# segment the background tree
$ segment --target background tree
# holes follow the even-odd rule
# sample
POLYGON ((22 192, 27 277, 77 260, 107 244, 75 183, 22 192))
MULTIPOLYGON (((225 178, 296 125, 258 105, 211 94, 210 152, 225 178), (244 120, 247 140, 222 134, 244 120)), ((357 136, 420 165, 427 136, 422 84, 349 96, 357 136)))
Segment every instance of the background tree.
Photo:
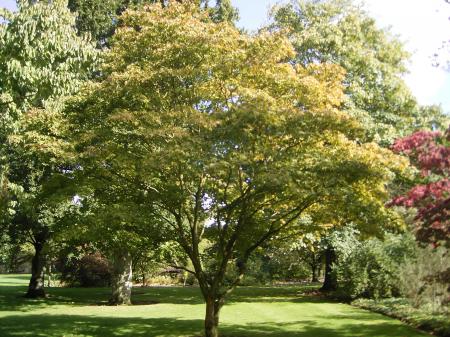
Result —
MULTIPOLYGON (((375 21, 361 7, 350 0, 321 0, 317 1, 297 0, 288 4, 275 7, 273 11, 274 23, 268 28, 275 31, 286 30, 297 52, 292 62, 303 64, 314 63, 329 63, 338 64, 344 68, 346 73, 343 83, 346 96, 343 108, 362 123, 366 131, 365 139, 376 142, 383 146, 389 146, 399 137, 405 136, 418 129, 446 127, 448 118, 439 107, 419 107, 401 76, 407 71, 406 64, 409 56, 399 39, 383 29, 378 28, 375 21)), ((326 245, 325 255, 326 267, 324 289, 335 290, 338 286, 332 272, 332 265, 337 256, 332 250, 332 245, 326 245)), ((351 222, 355 219, 336 218, 332 217, 326 220, 336 225, 351 222)), ((379 226, 372 226, 372 228, 390 227, 389 223, 379 226)), ((382 230, 377 233, 372 231, 371 235, 383 236, 382 230)), ((401 188, 397 183, 389 188, 393 190, 401 188)), ((357 228, 365 235, 369 234, 365 229, 357 228)), ((372 211, 363 207, 367 216, 372 211)), ((373 210, 382 208, 372 206, 373 210)))
MULTIPOLYGON (((134 261, 144 256, 148 258, 152 257, 151 253, 157 251, 160 243, 163 242, 161 222, 151 217, 153 213, 149 212, 152 208, 142 203, 138 204, 131 194, 125 197, 119 193, 126 190, 124 186, 120 186, 120 180, 110 179, 108 186, 103 185, 106 180, 102 180, 103 188, 95 184, 93 180, 100 179, 100 174, 90 176, 90 184, 84 182, 83 188, 76 191, 81 195, 77 212, 77 218, 73 217, 67 228, 63 231, 63 239, 69 239, 77 240, 95 247, 97 252, 108 259, 111 273, 110 285, 112 290, 109 305, 131 305, 131 294, 133 282, 133 273, 134 261)), ((89 172, 89 167, 83 165, 83 173, 89 172)))
MULTIPOLYGON (((402 78, 407 70, 406 66, 409 56, 400 41, 386 30, 378 28, 375 21, 360 6, 354 5, 352 0, 321 0, 317 1, 297 0, 275 8, 273 14, 274 22, 270 29, 275 30, 287 30, 296 51, 293 61, 300 64, 319 63, 329 63, 338 64, 346 70, 344 84, 346 96, 345 109, 365 126, 368 139, 386 146, 392 144, 395 139, 406 135, 420 128, 431 127, 428 122, 424 121, 425 113, 418 105, 402 78)), ((436 113, 442 117, 443 112, 439 109, 436 113)))
MULTIPOLYGON (((70 10, 77 13, 76 26, 79 34, 84 34, 89 33, 96 42, 98 47, 104 47, 108 45, 108 40, 113 34, 117 26, 120 25, 120 14, 124 12, 127 8, 134 8, 148 4, 159 3, 165 5, 170 1, 158 0, 69 0, 68 5, 70 10)), ((192 2, 198 3, 199 7, 210 12, 211 17, 217 22, 224 21, 234 22, 238 17, 238 12, 231 4, 230 0, 219 0, 215 1, 201 0, 197 0, 192 2), (216 4, 210 4, 211 1, 216 4)))
POLYGON ((62 203, 56 197, 57 192, 63 189, 70 169, 70 159, 66 151, 70 145, 62 139, 65 126, 59 113, 62 105, 62 97, 74 92, 91 71, 96 52, 89 42, 83 38, 77 36, 74 26, 74 18, 68 10, 66 1, 40 2, 33 3, 24 0, 18 2, 18 10, 13 13, 3 10, 0 14, 5 20, 0 25, 0 124, 0 165, 6 193, 9 211, 1 214, 14 233, 24 235, 34 245, 35 253, 32 264, 32 274, 27 296, 32 297, 43 296, 43 259, 42 252, 52 233, 52 227, 62 215, 64 209, 70 205, 70 199, 62 203))
POLYGON ((285 61, 294 57, 292 46, 282 35, 265 33, 252 37, 243 34, 226 22, 217 24, 208 19, 206 14, 191 4, 175 4, 166 8, 151 6, 141 11, 128 11, 121 17, 122 25, 117 31, 100 80, 86 87, 67 111, 79 152, 96 162, 99 168, 107 167, 113 172, 128 173, 123 179, 149 200, 156 215, 161 218, 169 229, 168 234, 190 258, 193 268, 188 270, 197 278, 206 304, 205 333, 209 337, 218 335, 219 313, 227 295, 242 280, 248 259, 254 251, 269 239, 291 226, 315 204, 344 205, 343 211, 351 212, 351 208, 345 206, 357 202, 383 206, 383 199, 387 197, 385 185, 393 176, 393 170, 402 170, 406 163, 374 144, 361 144, 356 141, 361 132, 355 121, 337 109, 343 96, 341 85, 343 74, 340 67, 325 64, 295 65, 285 61), (224 277, 234 264, 234 277, 224 277))
MULTIPOLYGON (((310 282, 319 282, 319 276, 321 268, 323 264, 323 248, 321 243, 321 239, 324 234, 316 228, 307 231, 303 230, 298 236, 297 233, 283 233, 280 238, 276 238, 270 245, 273 249, 272 258, 276 257, 279 254, 291 257, 296 264, 307 264, 310 274, 310 282)), ((306 227, 303 222, 300 227, 306 227)))

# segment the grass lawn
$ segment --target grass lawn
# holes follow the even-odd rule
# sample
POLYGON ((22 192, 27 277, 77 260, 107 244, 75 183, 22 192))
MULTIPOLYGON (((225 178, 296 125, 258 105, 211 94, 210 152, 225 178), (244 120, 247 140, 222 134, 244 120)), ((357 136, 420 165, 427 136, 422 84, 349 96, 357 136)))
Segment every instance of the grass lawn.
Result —
MULTIPOLYGON (((190 336, 202 336, 204 306, 198 288, 135 288, 133 294, 135 305, 126 307, 113 307, 105 305, 109 294, 109 289, 103 288, 52 288, 47 290, 50 296, 47 300, 29 300, 22 297, 28 280, 26 275, 0 275, 0 337, 15 336, 19 337, 32 336, 53 337, 86 336, 157 336, 161 337, 190 336)), ((411 328, 396 320, 347 305, 327 301, 315 297, 301 296, 301 287, 247 287, 238 289, 222 310, 220 330, 223 336, 230 337, 264 336, 277 337, 411 337, 428 336, 411 328)))

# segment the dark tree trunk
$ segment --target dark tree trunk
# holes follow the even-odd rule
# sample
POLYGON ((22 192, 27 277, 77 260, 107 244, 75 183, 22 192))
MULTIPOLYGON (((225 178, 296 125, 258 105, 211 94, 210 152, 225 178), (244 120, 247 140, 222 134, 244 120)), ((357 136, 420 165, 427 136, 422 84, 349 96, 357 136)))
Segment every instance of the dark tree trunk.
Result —
POLYGON ((206 298, 206 303, 205 326, 205 337, 218 337, 219 314, 222 304, 212 296, 206 298))
POLYGON ((110 305, 131 305, 132 275, 132 258, 130 252, 115 252, 112 260, 113 264, 112 277, 112 295, 109 301, 110 305))
POLYGON ((317 270, 317 266, 314 262, 311 266, 312 275, 312 279, 311 279, 313 283, 319 281, 318 279, 317 270))
POLYGON ((47 270, 47 287, 51 287, 52 277, 52 264, 51 261, 48 265, 47 270))
POLYGON ((336 256, 335 252, 333 248, 330 247, 325 250, 325 276, 323 285, 321 288, 322 291, 333 291, 337 289, 337 281, 335 276, 332 271, 332 266, 335 261, 336 261, 336 256))
POLYGON ((311 254, 310 266, 311 268, 311 282, 318 282, 318 274, 317 274, 319 262, 317 261, 317 257, 315 253, 313 251, 311 254))
POLYGON ((146 274, 144 272, 142 275, 142 285, 144 288, 147 284, 146 274))
POLYGON ((321 259, 318 261, 318 265, 317 274, 318 279, 320 279, 322 270, 322 266, 323 262, 321 259))
POLYGON ((28 290, 25 297, 30 298, 38 298, 45 297, 44 284, 44 267, 45 263, 43 254, 42 253, 43 247, 43 243, 39 242, 34 243, 35 253, 32 260, 31 278, 29 283, 28 290))

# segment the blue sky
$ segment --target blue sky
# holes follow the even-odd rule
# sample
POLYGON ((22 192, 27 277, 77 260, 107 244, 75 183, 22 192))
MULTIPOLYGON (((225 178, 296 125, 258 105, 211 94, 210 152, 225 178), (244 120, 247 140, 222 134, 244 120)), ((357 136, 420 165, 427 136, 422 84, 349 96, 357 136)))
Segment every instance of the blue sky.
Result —
MULTIPOLYGON (((450 40, 450 6, 441 0, 365 0, 365 6, 376 19, 380 27, 389 27, 393 33, 399 36, 401 40, 405 42, 407 49, 413 54, 409 65, 410 73, 404 78, 421 104, 442 104, 446 112, 450 112, 450 72, 432 66, 431 56, 438 50, 444 40, 450 40)), ((239 26, 244 27, 250 30, 255 30, 268 21, 267 14, 271 6, 280 2, 286 2, 286 0, 232 0, 233 4, 239 9, 240 17, 239 26)), ((15 0, 0 0, 0 7, 5 7, 11 9, 15 8, 15 0)), ((446 54, 445 58, 450 59, 450 54, 446 54)))

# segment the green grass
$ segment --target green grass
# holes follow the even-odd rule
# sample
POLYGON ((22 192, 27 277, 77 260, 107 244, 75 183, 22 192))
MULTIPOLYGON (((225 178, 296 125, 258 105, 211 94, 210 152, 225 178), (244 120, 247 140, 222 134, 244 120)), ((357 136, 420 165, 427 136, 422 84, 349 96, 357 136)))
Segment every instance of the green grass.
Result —
MULTIPOLYGON (((48 290, 50 297, 45 300, 29 300, 22 297, 26 287, 27 277, 18 275, 0 275, 0 337, 15 336, 19 337, 32 336, 53 337, 94 336, 157 336, 161 337, 184 336, 201 336, 202 332, 204 307, 198 288, 135 288, 133 297, 136 305, 124 307, 113 307, 105 305, 109 294, 109 289, 52 288, 48 290)), ((396 320, 344 304, 334 303, 320 298, 301 295, 305 287, 246 287, 237 290, 222 311, 220 328, 223 336, 230 337, 264 336, 269 337, 410 337, 427 336, 396 320)))

